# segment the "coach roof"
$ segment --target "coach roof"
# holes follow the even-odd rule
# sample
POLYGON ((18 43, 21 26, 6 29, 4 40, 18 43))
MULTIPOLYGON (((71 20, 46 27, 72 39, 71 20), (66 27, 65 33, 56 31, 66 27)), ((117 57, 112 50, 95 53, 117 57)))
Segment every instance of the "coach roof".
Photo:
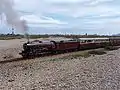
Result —
POLYGON ((78 38, 81 40, 109 40, 109 38, 78 38))

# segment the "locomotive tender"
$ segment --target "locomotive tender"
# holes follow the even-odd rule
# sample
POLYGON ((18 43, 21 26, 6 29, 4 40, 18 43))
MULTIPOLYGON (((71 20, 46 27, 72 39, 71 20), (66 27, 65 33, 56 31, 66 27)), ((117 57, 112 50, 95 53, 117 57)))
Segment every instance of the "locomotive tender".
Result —
POLYGON ((54 40, 48 41, 50 40, 45 41, 41 41, 37 40, 25 43, 24 45, 23 43, 23 48, 24 50, 20 53, 22 56, 28 58, 26 57, 31 57, 31 56, 33 57, 43 55, 49 53, 55 54, 58 53, 66 52, 75 51, 89 49, 99 48, 104 47, 110 45, 108 46, 114 45, 112 46, 116 46, 120 45, 120 38, 114 37, 110 38, 81 38, 77 39, 63 40, 54 40))

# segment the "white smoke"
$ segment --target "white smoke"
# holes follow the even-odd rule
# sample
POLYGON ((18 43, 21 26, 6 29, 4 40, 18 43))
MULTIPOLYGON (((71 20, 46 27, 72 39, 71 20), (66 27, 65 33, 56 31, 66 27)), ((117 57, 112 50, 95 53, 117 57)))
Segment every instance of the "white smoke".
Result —
POLYGON ((0 14, 3 13, 5 14, 6 18, 7 24, 10 25, 17 30, 20 30, 25 33, 27 29, 26 22, 25 20, 21 20, 20 17, 15 10, 13 6, 14 6, 14 1, 12 0, 0 0, 0 14))

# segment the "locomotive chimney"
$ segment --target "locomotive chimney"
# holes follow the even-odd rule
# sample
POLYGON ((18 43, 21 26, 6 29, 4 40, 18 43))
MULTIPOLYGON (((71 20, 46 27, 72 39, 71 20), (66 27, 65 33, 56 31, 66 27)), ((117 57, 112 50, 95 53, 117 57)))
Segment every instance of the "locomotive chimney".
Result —
POLYGON ((27 38, 27 43, 31 42, 29 40, 29 34, 27 33, 25 33, 25 37, 27 38))

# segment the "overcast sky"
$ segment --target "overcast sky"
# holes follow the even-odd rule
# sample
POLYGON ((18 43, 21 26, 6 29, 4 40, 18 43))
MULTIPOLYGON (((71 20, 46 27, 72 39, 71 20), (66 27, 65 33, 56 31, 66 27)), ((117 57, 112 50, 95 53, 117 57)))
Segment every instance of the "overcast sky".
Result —
MULTIPOLYGON (((82 34, 86 33, 93 34, 111 34, 120 33, 120 0, 15 0, 14 8, 18 11, 21 16, 21 18, 26 20, 28 24, 29 29, 29 33, 41 34, 50 33, 59 33, 57 34, 63 33, 67 33, 82 34)), ((11 31, 7 29, 9 28, 4 28, 7 26, 2 23, 0 27, 1 31, 1 33, 8 32, 10 32, 11 31)))

